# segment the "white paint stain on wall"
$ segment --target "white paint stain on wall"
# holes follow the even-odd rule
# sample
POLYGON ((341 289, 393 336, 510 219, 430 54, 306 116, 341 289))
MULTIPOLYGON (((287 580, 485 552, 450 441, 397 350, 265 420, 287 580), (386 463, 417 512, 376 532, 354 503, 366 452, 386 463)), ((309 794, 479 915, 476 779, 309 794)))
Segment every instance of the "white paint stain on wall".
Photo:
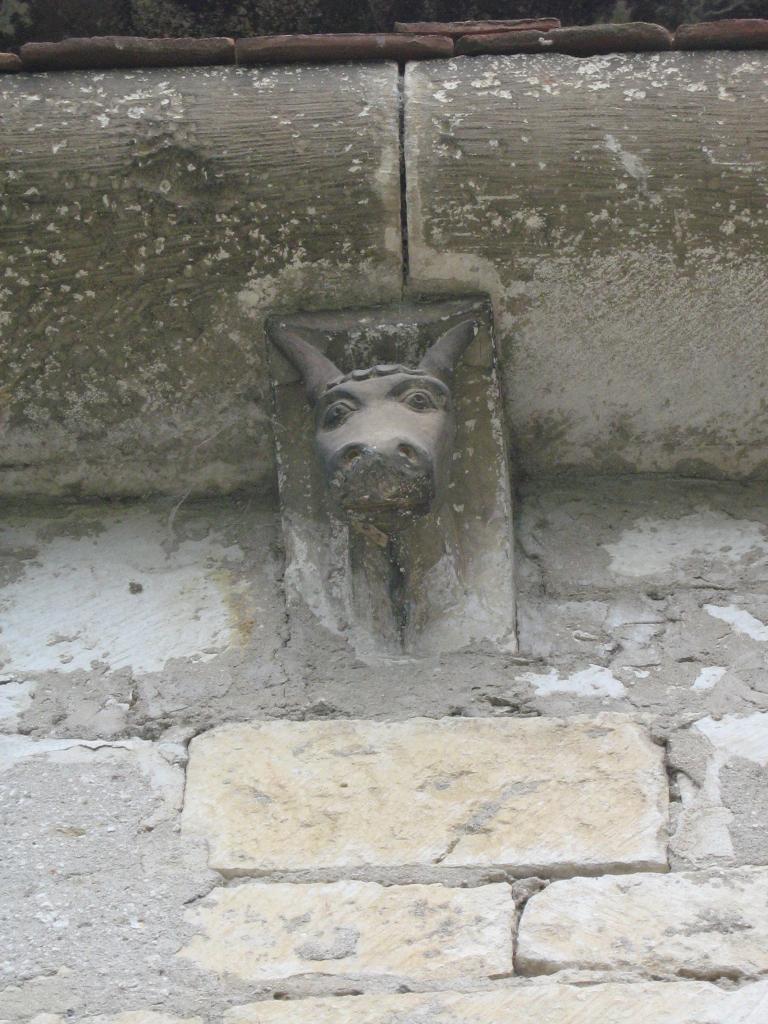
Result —
POLYGON ((716 666, 707 666, 700 671, 696 679, 692 685, 692 690, 708 690, 713 688, 723 677, 727 671, 726 667, 716 666))
MULTIPOLYGON (((27 563, 23 576, 0 591, 0 668, 17 675, 54 670, 70 672, 101 663, 111 670, 129 667, 136 673, 159 671, 173 657, 205 662, 229 646, 234 627, 224 588, 231 579, 230 568, 244 557, 239 546, 227 546, 213 533, 200 540, 171 541, 164 517, 142 510, 130 510, 93 524, 96 528, 86 536, 59 536, 42 543, 35 540, 36 556, 27 563)), ((32 537, 28 527, 3 530, 3 542, 12 547, 29 545, 32 537)))
POLYGON ((763 766, 768 765, 768 713, 757 713, 746 716, 727 715, 718 720, 708 717, 702 719, 695 724, 695 728, 707 737, 717 752, 718 769, 736 757, 752 761, 763 766))
POLYGON ((627 173, 632 177, 646 185, 650 172, 648 168, 641 157, 625 150, 613 134, 605 134, 605 148, 610 152, 616 155, 619 161, 627 173))
POLYGON ((734 605, 721 606, 708 604, 703 607, 710 615, 727 623, 737 632, 747 636, 759 642, 768 642, 768 627, 749 612, 734 605))
POLYGON ((736 520, 716 511, 695 512, 675 520, 638 519, 632 529, 624 530, 616 543, 603 545, 611 558, 611 569, 620 574, 633 577, 646 577, 684 567, 687 560, 695 558, 700 562, 702 558, 716 559, 729 564, 737 564, 746 557, 768 560, 768 536, 765 528, 759 523, 747 520, 736 520))
POLYGON ((537 695, 547 695, 555 693, 567 693, 592 697, 596 696, 621 697, 625 692, 625 686, 606 668, 591 663, 587 668, 562 679, 555 670, 542 674, 528 672, 521 677, 532 684, 537 695))
POLYGON ((33 687, 31 683, 0 679, 0 720, 15 718, 30 706, 32 697, 31 696, 33 687))

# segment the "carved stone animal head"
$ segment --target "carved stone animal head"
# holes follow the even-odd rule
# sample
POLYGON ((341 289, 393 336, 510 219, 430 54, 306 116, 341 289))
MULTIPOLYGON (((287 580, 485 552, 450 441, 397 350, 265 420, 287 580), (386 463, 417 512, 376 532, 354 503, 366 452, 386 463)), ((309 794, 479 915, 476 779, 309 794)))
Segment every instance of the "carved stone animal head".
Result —
POLYGON ((370 522, 387 531, 405 519, 424 515, 442 502, 449 481, 455 425, 451 388, 454 369, 476 333, 475 321, 469 320, 450 329, 433 344, 415 369, 396 364, 378 365, 344 374, 323 354, 284 323, 272 326, 271 339, 303 377, 308 398, 315 411, 315 440, 329 494, 338 511, 350 519, 370 522))

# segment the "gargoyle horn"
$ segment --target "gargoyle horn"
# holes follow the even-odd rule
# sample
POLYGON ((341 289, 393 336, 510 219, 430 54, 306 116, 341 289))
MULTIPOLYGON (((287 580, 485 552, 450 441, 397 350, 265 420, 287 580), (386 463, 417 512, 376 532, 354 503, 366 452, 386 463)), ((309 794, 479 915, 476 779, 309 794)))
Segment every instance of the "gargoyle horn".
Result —
POLYGON ((295 330, 278 321, 271 323, 268 332, 271 340, 284 356, 302 376, 309 400, 314 405, 325 390, 327 383, 341 375, 341 371, 316 347, 302 338, 295 330))
POLYGON ((478 328, 475 320, 466 320, 446 331, 428 350, 420 362, 419 367, 441 380, 447 385, 451 384, 455 369, 461 357, 476 336, 478 328))

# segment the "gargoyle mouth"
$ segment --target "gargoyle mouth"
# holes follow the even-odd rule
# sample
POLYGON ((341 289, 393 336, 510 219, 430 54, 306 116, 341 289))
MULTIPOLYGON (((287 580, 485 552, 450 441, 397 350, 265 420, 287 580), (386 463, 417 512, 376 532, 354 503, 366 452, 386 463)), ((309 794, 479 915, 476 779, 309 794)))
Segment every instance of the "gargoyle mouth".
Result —
POLYGON ((424 515, 430 510, 434 497, 434 488, 430 473, 413 474, 388 467, 385 463, 376 461, 344 472, 336 472, 330 482, 329 490, 332 500, 341 510, 350 515, 375 521, 379 517, 389 517, 405 514, 412 516, 424 515))

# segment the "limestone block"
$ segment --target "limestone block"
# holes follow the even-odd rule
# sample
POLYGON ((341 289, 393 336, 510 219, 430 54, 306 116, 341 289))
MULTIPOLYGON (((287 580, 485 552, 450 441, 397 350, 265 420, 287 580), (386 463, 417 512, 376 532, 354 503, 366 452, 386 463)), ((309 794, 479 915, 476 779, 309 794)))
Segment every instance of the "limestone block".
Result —
MULTIPOLYGON (((81 1024, 203 1024, 200 1017, 182 1019, 159 1012, 138 1010, 112 1015, 101 1015, 81 1020, 81 1024)), ((66 1018, 59 1016, 47 1014, 41 1014, 31 1020, 30 1024, 66 1024, 66 1018)))
POLYGON ((373 879, 403 866, 423 880, 451 868, 503 866, 519 874, 558 874, 666 868, 667 785, 660 748, 653 745, 642 727, 620 716, 603 715, 592 719, 555 720, 415 719, 404 722, 335 721, 279 722, 227 725, 196 738, 192 743, 184 812, 186 834, 208 839, 211 867, 228 874, 316 871, 326 878, 352 872, 373 879))
POLYGON ((519 933, 516 966, 524 974, 548 973, 568 968, 594 969, 644 969, 656 975, 678 974, 705 979, 724 977, 754 977, 768 972, 768 870, 743 868, 720 872, 639 876, 616 878, 571 879, 555 883, 529 900, 524 910, 519 933))
POLYGON ((266 426, 268 398, 263 329, 266 311, 384 302, 400 295, 401 275, 397 67, 391 63, 371 67, 190 68, 3 76, 0 82, 3 135, 0 159, 4 203, 0 239, 5 265, 0 301, 0 481, 4 493, 144 494, 154 490, 182 496, 189 491, 219 491, 273 480, 273 440, 266 426))
POLYGON ((587 1021, 611 1024, 761 1024, 768 1001, 768 983, 762 982, 734 991, 724 991, 713 984, 691 983, 600 984, 591 986, 552 985, 533 985, 471 994, 447 993, 350 997, 339 999, 314 999, 280 1002, 262 1002, 233 1009, 224 1014, 224 1024, 340 1024, 428 1024, 554 1024, 582 1024, 587 1021))
POLYGON ((459 889, 439 885, 383 886, 373 883, 345 881, 324 885, 303 885, 284 883, 253 883, 214 891, 203 904, 190 911, 187 918, 199 932, 180 953, 204 969, 241 978, 249 982, 271 983, 303 975, 343 976, 355 978, 358 983, 380 979, 406 986, 482 979, 512 973, 512 939, 515 910, 508 884, 459 889))
POLYGON ((768 413, 762 400, 768 363, 764 326, 768 315, 768 214, 764 201, 768 170, 768 72, 762 55, 738 53, 666 53, 652 56, 627 54, 583 59, 552 55, 481 57, 412 65, 406 69, 406 151, 410 281, 415 290, 486 290, 493 296, 502 341, 507 407, 517 462, 532 473, 567 470, 610 472, 659 471, 710 477, 766 477, 768 462, 768 413))
POLYGON ((131 1011, 113 1016, 94 1017, 89 1024, 198 1024, 201 1018, 184 1019, 153 1011, 131 1011))

